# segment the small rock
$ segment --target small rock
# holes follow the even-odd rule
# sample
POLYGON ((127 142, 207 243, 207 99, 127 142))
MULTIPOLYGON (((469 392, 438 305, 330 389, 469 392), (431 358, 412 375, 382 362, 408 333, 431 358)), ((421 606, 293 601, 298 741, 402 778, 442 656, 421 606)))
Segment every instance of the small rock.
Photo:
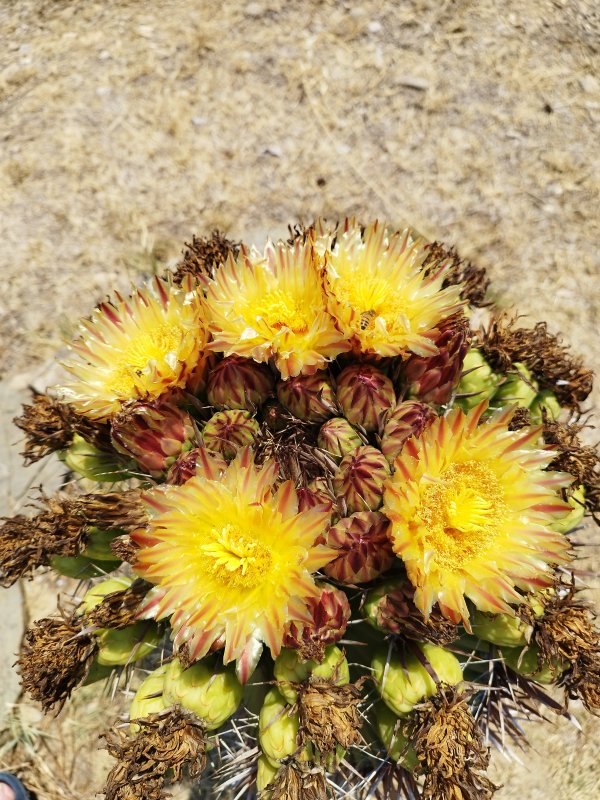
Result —
POLYGON ((580 85, 584 92, 591 94, 600 92, 600 84, 596 78, 592 75, 586 74, 579 79, 580 85))

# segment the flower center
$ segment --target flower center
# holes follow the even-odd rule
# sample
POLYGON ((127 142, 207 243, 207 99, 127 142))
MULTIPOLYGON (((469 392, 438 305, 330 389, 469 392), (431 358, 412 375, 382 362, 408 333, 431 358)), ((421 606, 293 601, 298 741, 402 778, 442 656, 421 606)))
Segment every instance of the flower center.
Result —
POLYGON ((213 541, 200 547, 204 554, 212 560, 211 571, 220 582, 227 586, 248 589, 254 588, 260 584, 271 567, 272 558, 268 549, 234 525, 227 524, 220 529, 213 528, 211 532, 213 541))
POLYGON ((181 331, 177 326, 166 323, 157 325, 148 331, 141 331, 132 339, 124 350, 116 355, 114 368, 110 376, 109 389, 117 395, 131 397, 135 388, 144 389, 151 372, 148 368, 151 362, 163 362, 170 353, 176 353, 181 343, 181 331))
POLYGON ((468 461, 461 464, 452 464, 433 481, 428 481, 422 492, 418 517, 426 532, 425 550, 431 551, 439 566, 451 570, 460 569, 463 564, 485 551, 495 539, 508 511, 502 488, 493 470, 484 462, 468 461))
POLYGON ((306 333, 310 325, 309 317, 310 308, 301 305, 293 295, 280 289, 276 289, 262 296, 256 310, 256 316, 263 319, 270 327, 279 330, 285 327, 298 334, 306 333))

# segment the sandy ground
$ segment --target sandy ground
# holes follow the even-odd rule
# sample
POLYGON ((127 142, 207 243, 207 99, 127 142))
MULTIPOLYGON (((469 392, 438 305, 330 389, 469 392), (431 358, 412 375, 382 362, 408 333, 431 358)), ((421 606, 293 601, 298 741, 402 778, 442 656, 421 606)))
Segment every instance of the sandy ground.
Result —
MULTIPOLYGON (((51 0, 1 0, 0 5, 0 275, 0 373, 26 372, 52 356, 76 318, 112 289, 175 260, 185 239, 218 226, 237 238, 251 240, 282 231, 293 220, 350 214, 410 222, 426 234, 458 245, 459 251, 489 268, 497 298, 551 324, 590 363, 599 363, 598 322, 600 311, 597 130, 600 119, 600 13, 594 1, 558 0, 363 2, 169 0, 161 3, 51 0)), ((533 732, 534 750, 521 766, 498 761, 497 773, 505 784, 499 800, 592 800, 600 789, 600 732, 580 712, 584 733, 563 724, 533 732)))

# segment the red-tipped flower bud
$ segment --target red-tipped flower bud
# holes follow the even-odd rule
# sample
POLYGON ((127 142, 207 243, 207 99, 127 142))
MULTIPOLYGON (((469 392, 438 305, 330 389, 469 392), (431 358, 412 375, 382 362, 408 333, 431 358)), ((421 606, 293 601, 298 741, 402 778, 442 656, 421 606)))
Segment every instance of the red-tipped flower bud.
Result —
POLYGON ((259 364, 252 360, 235 355, 222 359, 209 374, 207 384, 207 396, 210 404, 222 409, 245 409, 252 412, 263 403, 274 393, 274 380, 271 372, 265 364, 259 364))
POLYGON ((403 377, 409 387, 411 395, 422 401, 440 405, 448 402, 461 377, 464 359, 469 346, 469 324, 464 316, 450 318, 441 324, 433 340, 438 349, 438 354, 430 357, 412 355, 404 364, 403 377))
POLYGON ((171 403, 158 400, 153 402, 133 402, 125 406, 112 422, 112 440, 116 450, 135 459, 142 469, 156 477, 162 476, 180 454, 192 447, 196 439, 194 424, 189 414, 182 409, 171 403))
POLYGON ((355 430, 345 418, 340 417, 336 417, 324 423, 320 430, 318 437, 318 446, 335 458, 341 458, 349 452, 362 445, 363 442, 355 430))
POLYGON ((344 634, 350 615, 350 605, 344 592, 327 584, 321 584, 321 597, 315 598, 311 597, 306 600, 308 610, 312 617, 312 623, 289 621, 286 626, 283 643, 285 647, 298 649, 303 658, 321 661, 326 646, 338 642, 344 634))
POLYGON ((391 522, 380 512, 359 512, 342 519, 328 530, 326 537, 327 545, 339 550, 340 555, 324 567, 323 571, 329 576, 342 582, 351 584, 371 581, 389 569, 394 561, 395 557, 387 532, 391 522))
POLYGON ((361 511, 377 510, 382 503, 383 485, 389 474, 389 466, 383 454, 373 446, 360 446, 343 457, 333 479, 333 485, 336 496, 344 499, 349 513, 361 511))
POLYGON ((397 405, 387 418, 382 435, 381 449, 388 462, 392 464, 397 456, 401 453, 405 443, 410 436, 419 436, 436 418, 436 414, 431 407, 416 401, 405 401, 397 405))
POLYGON ((350 423, 361 426, 368 431, 378 430, 383 414, 397 402, 392 381, 382 372, 374 366, 367 364, 357 364, 346 367, 340 374, 337 381, 337 397, 345 417, 350 423))
POLYGON ((239 448, 253 444, 259 432, 259 425, 249 412, 235 409, 216 413, 208 420, 202 432, 202 436, 205 446, 210 450, 220 453, 225 459, 230 460, 234 458, 239 448))
POLYGON ((279 381, 277 388, 277 395, 280 402, 295 416, 299 419, 310 422, 321 422, 336 414, 335 397, 332 385, 327 375, 321 371, 312 375, 300 375, 285 381, 279 381))
MULTIPOLYGON (((197 474, 197 460, 202 448, 195 448, 183 454, 171 465, 168 473, 166 482, 175 485, 181 485, 197 474)), ((223 457, 217 452, 210 450, 204 450, 210 458, 219 462, 218 468, 223 471, 227 468, 227 463, 223 457)))

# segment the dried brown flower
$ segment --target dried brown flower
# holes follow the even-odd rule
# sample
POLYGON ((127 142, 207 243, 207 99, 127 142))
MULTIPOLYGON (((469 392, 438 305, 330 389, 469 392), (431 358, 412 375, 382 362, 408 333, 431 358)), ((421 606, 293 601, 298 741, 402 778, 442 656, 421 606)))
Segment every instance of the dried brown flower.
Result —
POLYGON ((307 763, 291 760, 286 764, 282 765, 271 784, 263 795, 268 797, 272 800, 326 800, 327 796, 326 781, 323 767, 314 766, 307 763))
POLYGON ((129 534, 138 528, 145 527, 148 521, 148 516, 141 502, 141 491, 137 489, 132 489, 122 492, 94 493, 81 496, 72 501, 74 509, 85 521, 89 526, 97 526, 104 530, 121 530, 129 534))
POLYGON ((37 621, 26 631, 20 656, 18 661, 23 689, 35 700, 41 702, 44 712, 57 705, 59 711, 74 689, 84 681, 97 647, 96 641, 92 635, 83 631, 81 618, 72 616, 61 618, 44 618, 37 621))
POLYGON ((108 425, 92 421, 76 413, 71 406, 53 399, 44 394, 35 393, 31 404, 24 404, 21 416, 14 419, 13 423, 24 432, 26 437, 25 446, 22 454, 27 465, 34 463, 51 453, 67 448, 71 443, 76 433, 89 443, 103 451, 111 452, 110 429, 108 425))
POLYGON ((361 698, 361 689, 366 677, 361 678, 357 683, 337 686, 329 681, 311 676, 308 681, 301 685, 298 696, 298 706, 300 718, 300 734, 302 743, 311 742, 323 756, 334 753, 338 744, 346 750, 361 741, 361 719, 358 708, 361 698))
POLYGON ((524 427, 527 427, 531 425, 531 416, 529 411, 526 407, 519 406, 515 410, 513 415, 508 425, 508 429, 512 431, 518 430, 524 427))
POLYGON ((256 443, 257 462, 261 463, 271 458, 279 463, 279 474, 282 480, 292 479, 297 485, 306 485, 315 478, 323 477, 332 472, 337 467, 336 463, 317 447, 317 438, 318 426, 298 420, 282 408, 278 413, 279 422, 274 430, 268 421, 261 425, 261 431, 256 443))
POLYGON ((418 641, 428 641, 441 645, 446 645, 456 640, 460 636, 457 626, 442 616, 436 605, 427 620, 413 602, 414 593, 415 589, 408 580, 400 580, 396 585, 383 595, 377 603, 374 615, 374 622, 379 626, 403 638, 418 641))
POLYGON ((581 444, 579 434, 586 425, 579 422, 562 423, 554 420, 543 410, 543 434, 544 442, 559 452, 549 466, 551 470, 569 472, 573 477, 572 489, 582 484, 585 489, 585 507, 600 525, 600 452, 597 447, 581 444))
POLYGON ((443 285, 444 289, 449 285, 462 284, 461 296, 468 301, 470 305, 481 307, 488 305, 485 299, 486 293, 490 283, 484 268, 476 266, 470 262, 465 262, 459 257, 454 248, 448 249, 439 242, 433 242, 429 247, 429 255, 423 266, 426 270, 430 264, 437 265, 441 261, 450 260, 450 266, 443 285))
POLYGON ((128 587, 122 590, 115 591, 105 595, 99 604, 86 613, 85 617, 87 625, 93 625, 101 628, 106 627, 113 629, 121 629, 133 624, 137 621, 137 611, 141 601, 151 586, 143 580, 137 579, 128 587))
POLYGON ((559 337, 549 333, 545 322, 539 322, 532 328, 521 328, 516 326, 517 319, 505 313, 501 313, 493 319, 488 327, 477 332, 480 348, 491 367, 498 372, 507 372, 515 362, 523 363, 532 373, 542 387, 552 390, 561 404, 578 411, 581 403, 589 396, 592 389, 593 379, 592 371, 584 367, 580 359, 573 357, 562 343, 559 337))
POLYGON ((177 781, 182 779, 185 771, 193 779, 200 775, 206 763, 206 740, 203 728, 198 718, 178 708, 150 715, 147 719, 136 720, 138 731, 134 734, 121 728, 111 730, 103 736, 106 749, 117 761, 108 776, 104 793, 107 800, 161 800, 166 797, 164 786, 167 774, 172 771, 172 778, 177 781))
POLYGON ((48 565, 51 557, 55 555, 70 556, 76 555, 84 548, 87 537, 85 521, 75 509, 74 500, 58 497, 42 498, 43 510, 32 518, 21 514, 5 519, 0 527, 0 586, 10 586, 21 577, 29 576, 36 567, 48 565))
POLYGON ((196 278, 203 284, 214 277, 215 270, 227 260, 230 253, 235 259, 239 253, 240 243, 228 239, 215 229, 209 237, 199 237, 193 236, 191 244, 186 242, 186 249, 183 254, 183 260, 178 264, 173 278, 175 283, 181 284, 186 274, 196 278))
POLYGON ((127 563, 134 564, 137 559, 138 548, 128 534, 126 534, 113 538, 110 544, 110 548, 117 558, 127 563))
POLYGON ((484 774, 489 764, 490 754, 484 743, 484 737, 469 709, 465 695, 450 687, 441 686, 436 695, 414 710, 414 722, 411 732, 414 747, 425 774, 423 789, 423 800, 489 800, 498 788, 484 774))

